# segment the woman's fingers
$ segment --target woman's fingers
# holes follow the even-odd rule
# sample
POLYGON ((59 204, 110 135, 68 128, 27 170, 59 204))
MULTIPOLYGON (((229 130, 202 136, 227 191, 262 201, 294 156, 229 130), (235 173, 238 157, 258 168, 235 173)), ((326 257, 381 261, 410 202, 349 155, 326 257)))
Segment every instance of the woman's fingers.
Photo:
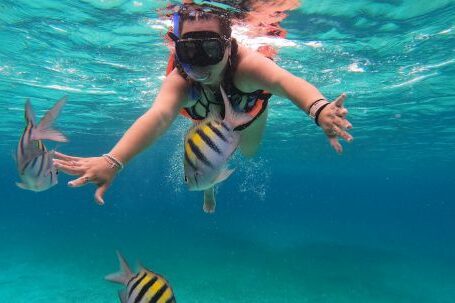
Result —
POLYGON ((336 115, 328 114, 328 115, 325 119, 324 123, 322 125, 323 128, 328 137, 336 137, 338 136, 349 142, 353 140, 353 138, 346 130, 350 129, 353 127, 352 126, 349 122, 349 121, 336 115))
POLYGON ((329 136, 329 142, 332 147, 333 148, 334 148, 337 153, 341 154, 343 150, 342 146, 339 142, 336 136, 329 136))
POLYGON ((100 184, 97 189, 94 196, 95 200, 96 203, 100 205, 104 205, 105 203, 104 198, 103 198, 105 193, 107 190, 110 184, 109 183, 105 183, 101 185, 100 184))
POLYGON ((84 169, 82 168, 74 162, 70 161, 69 162, 65 162, 60 160, 54 159, 53 163, 56 168, 70 175, 80 175, 84 173, 84 169))
POLYGON ((96 184, 98 188, 95 192, 94 198, 97 204, 102 205, 104 204, 104 195, 118 170, 106 164, 106 159, 103 157, 83 158, 68 156, 60 153, 56 153, 56 157, 53 161, 55 167, 70 175, 78 175, 78 178, 68 182, 68 186, 73 187, 80 187, 90 183, 96 184))
POLYGON ((333 124, 332 127, 327 130, 326 133, 329 138, 332 137, 340 137, 347 141, 347 142, 351 142, 353 139, 353 137, 342 128, 344 127, 341 127, 335 124, 333 124))
POLYGON ((336 98, 334 102, 337 107, 343 107, 343 104, 347 96, 345 93, 343 93, 338 97, 336 98))
POLYGON ((77 179, 73 180, 69 182, 68 181, 68 186, 73 187, 80 187, 85 185, 91 181, 89 177, 85 175, 77 179))
POLYGON ((83 158, 69 156, 58 152, 55 152, 54 154, 57 159, 68 161, 72 161, 77 162, 83 158))
POLYGON ((347 130, 352 128, 352 126, 349 122, 349 121, 343 118, 337 117, 335 117, 333 121, 334 125, 335 125, 343 130, 347 130))
POLYGON ((336 116, 343 118, 345 118, 348 113, 348 110, 346 108, 342 107, 341 108, 337 108, 336 112, 336 116))
MULTIPOLYGON (((106 183, 99 184, 94 196, 95 200, 95 202, 99 205, 104 205, 105 203, 104 199, 104 195, 108 188, 110 184, 110 183, 106 182, 106 183)), ((72 181, 68 182, 68 186, 73 187, 80 187, 85 185, 91 182, 96 182, 89 177, 85 175, 81 177, 72 181)))

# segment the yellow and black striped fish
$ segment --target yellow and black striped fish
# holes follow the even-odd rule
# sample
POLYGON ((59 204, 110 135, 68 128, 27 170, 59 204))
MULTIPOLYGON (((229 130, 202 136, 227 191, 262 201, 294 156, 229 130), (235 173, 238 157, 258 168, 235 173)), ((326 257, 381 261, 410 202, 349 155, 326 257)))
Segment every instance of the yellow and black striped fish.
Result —
POLYGON ((43 191, 57 184, 57 171, 53 164, 53 151, 48 151, 41 140, 50 140, 60 142, 66 142, 67 140, 65 136, 52 128, 52 124, 57 117, 66 100, 66 96, 57 102, 46 114, 41 120, 39 124, 36 124, 34 114, 29 100, 26 101, 25 108, 25 115, 26 125, 17 147, 16 156, 17 169, 22 182, 16 183, 20 188, 35 191, 43 191))
POLYGON ((204 191, 204 211, 210 213, 214 211, 216 202, 214 196, 214 185, 225 180, 231 175, 233 171, 226 168, 227 161, 239 145, 240 134, 234 130, 237 126, 245 124, 251 121, 254 117, 247 114, 234 112, 230 102, 223 88, 220 86, 221 93, 223 98, 225 112, 224 119, 214 116, 210 116, 194 126, 190 129, 185 137, 184 146, 184 164, 185 182, 190 190, 197 191, 204 191))
POLYGON ((133 273, 123 257, 118 251, 117 253, 120 264, 121 271, 117 273, 111 274, 105 277, 109 281, 119 283, 125 285, 127 288, 119 292, 119 296, 122 303, 174 303, 176 302, 172 288, 164 277, 142 267, 139 272, 135 274, 133 273))

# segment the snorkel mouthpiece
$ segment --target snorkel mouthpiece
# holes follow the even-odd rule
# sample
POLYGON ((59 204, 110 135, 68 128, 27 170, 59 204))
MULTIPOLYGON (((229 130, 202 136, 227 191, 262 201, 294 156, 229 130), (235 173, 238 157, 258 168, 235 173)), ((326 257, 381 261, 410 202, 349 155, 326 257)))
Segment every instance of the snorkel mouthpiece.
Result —
POLYGON ((198 82, 202 82, 208 80, 210 76, 210 72, 208 71, 198 71, 193 68, 190 64, 181 64, 186 74, 192 79, 198 82))

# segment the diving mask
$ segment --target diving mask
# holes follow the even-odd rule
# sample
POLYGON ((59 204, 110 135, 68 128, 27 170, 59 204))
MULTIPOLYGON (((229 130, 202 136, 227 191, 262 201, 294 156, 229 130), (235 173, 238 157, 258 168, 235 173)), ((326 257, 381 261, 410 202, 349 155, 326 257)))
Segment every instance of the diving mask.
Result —
POLYGON ((186 33, 179 39, 174 33, 168 33, 169 37, 175 42, 175 48, 178 60, 182 64, 187 64, 200 67, 218 64, 223 59, 225 51, 228 45, 230 40, 215 32, 209 31, 197 31, 195 32, 190 32, 186 33))

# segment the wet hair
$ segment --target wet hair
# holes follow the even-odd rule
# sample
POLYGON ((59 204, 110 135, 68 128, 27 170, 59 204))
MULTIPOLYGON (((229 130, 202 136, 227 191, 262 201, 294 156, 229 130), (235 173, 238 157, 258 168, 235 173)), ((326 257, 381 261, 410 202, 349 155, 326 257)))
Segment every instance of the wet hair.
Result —
POLYGON ((215 19, 219 21, 220 25, 221 32, 220 34, 226 38, 230 38, 232 32, 231 23, 231 19, 230 15, 226 12, 218 9, 210 8, 204 8, 204 7, 192 4, 187 4, 182 6, 179 10, 180 17, 179 22, 179 32, 181 32, 182 26, 184 21, 209 20, 215 19))

